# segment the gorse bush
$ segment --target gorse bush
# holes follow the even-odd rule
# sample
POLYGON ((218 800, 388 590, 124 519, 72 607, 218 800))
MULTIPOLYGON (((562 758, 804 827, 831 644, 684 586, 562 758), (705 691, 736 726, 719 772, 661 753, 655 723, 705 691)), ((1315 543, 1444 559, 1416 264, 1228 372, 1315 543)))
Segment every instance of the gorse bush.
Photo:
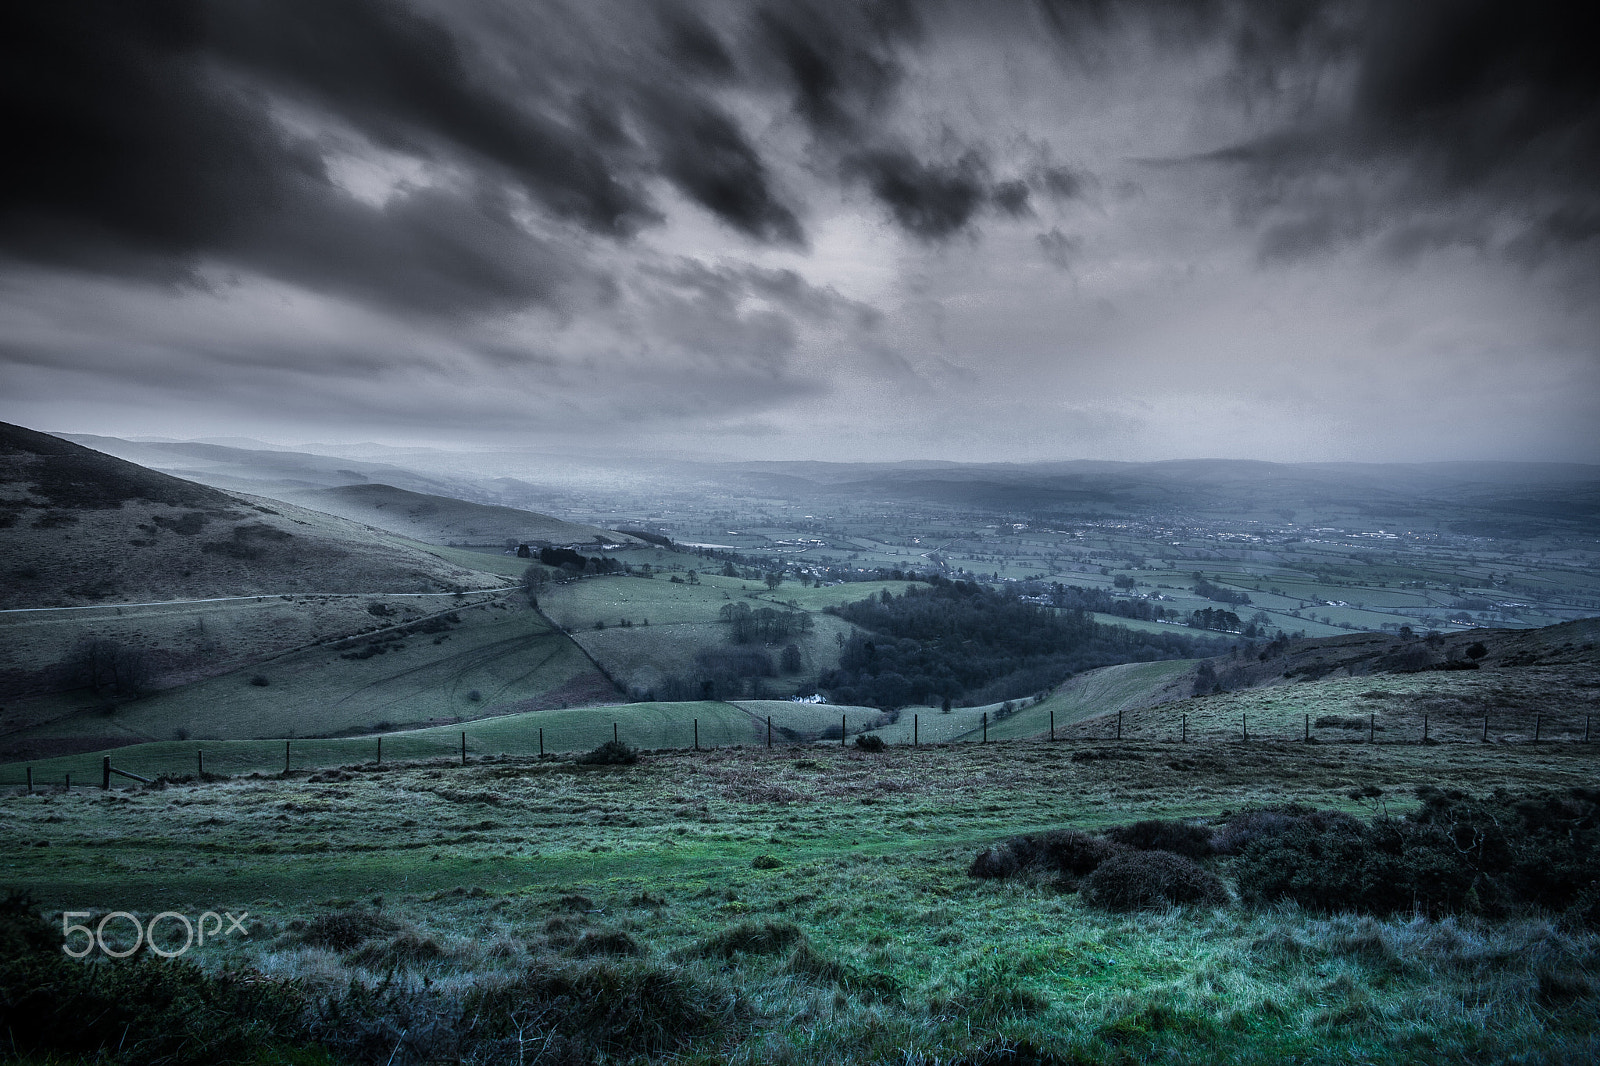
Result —
POLYGON ((1108 858, 1082 881, 1079 891, 1086 902, 1112 910, 1129 910, 1173 904, 1219 905, 1228 902, 1228 892, 1220 879, 1191 859, 1165 851, 1126 851, 1108 858))
POLYGON ((1147 851, 1161 850, 1197 859, 1210 856, 1215 851, 1212 828, 1191 822, 1176 820, 1143 820, 1129 825, 1109 827, 1105 832, 1106 839, 1132 849, 1147 851))
POLYGON ((1513 907, 1529 905, 1565 911, 1580 924, 1593 925, 1600 872, 1600 791, 1579 789, 1517 797, 1502 792, 1482 801, 1461 793, 1422 788, 1422 810, 1407 819, 1381 817, 1364 824, 1347 816, 1312 813, 1274 822, 1269 830, 1243 835, 1235 870, 1242 895, 1262 904, 1286 898, 1312 909, 1380 914, 1414 910, 1436 915, 1457 912, 1502 915, 1513 907))
POLYGON ((589 752, 577 756, 574 761, 581 764, 604 765, 627 765, 636 764, 639 760, 638 752, 616 739, 605 742, 589 752))
POLYGON ((212 977, 186 961, 157 958, 144 950, 125 960, 76 961, 62 953, 60 932, 45 924, 28 898, 11 893, 0 905, 0 1029, 5 1032, 8 1053, 26 1060, 112 1062, 125 1066, 206 1064, 289 1060, 289 1047, 306 1047, 310 1040, 300 1021, 307 1004, 303 993, 294 985, 256 980, 255 975, 226 972, 212 977))

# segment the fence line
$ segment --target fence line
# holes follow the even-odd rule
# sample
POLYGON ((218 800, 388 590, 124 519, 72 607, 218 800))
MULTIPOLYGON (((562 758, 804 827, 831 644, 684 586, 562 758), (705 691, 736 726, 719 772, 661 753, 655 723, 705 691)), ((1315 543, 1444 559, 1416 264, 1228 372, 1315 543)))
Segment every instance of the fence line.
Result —
MULTIPOLYGON (((1375 713, 1367 716, 1364 739, 1326 739, 1314 736, 1310 713, 1303 714, 1302 729, 1283 736, 1264 735, 1258 727, 1252 742, 1247 715, 1242 715, 1235 730, 1191 731, 1188 714, 1179 714, 1176 738, 1168 727, 1162 733, 1142 736, 1125 735, 1122 712, 1058 727, 1052 709, 1047 732, 1012 739, 1038 743, 1066 742, 1104 744, 1109 742, 1202 744, 1231 742, 1292 744, 1335 743, 1347 746, 1437 746, 1448 743, 1474 743, 1471 733, 1478 733, 1478 743, 1591 744, 1593 715, 1583 715, 1581 736, 1574 716, 1552 723, 1561 732, 1553 737, 1542 712, 1533 714, 1531 736, 1526 728, 1505 732, 1490 740, 1492 716, 1484 716, 1481 730, 1470 730, 1466 739, 1441 740, 1431 715, 1423 714, 1419 732, 1379 740, 1375 713)), ((373 744, 372 765, 384 765, 384 739, 390 739, 390 754, 404 760, 436 759, 458 753, 461 766, 469 764, 469 730, 460 730, 458 744, 437 735, 380 734, 367 738, 307 739, 300 741, 302 758, 315 761, 295 766, 296 740, 285 739, 283 775, 360 764, 360 751, 352 750, 368 738, 373 744)), ((237 774, 259 772, 260 757, 213 749, 213 766, 232 764, 237 774)), ((150 784, 156 782, 124 767, 114 766, 110 754, 102 757, 101 789, 109 789, 112 775, 150 784)), ((833 727, 826 728, 822 737, 781 740, 784 747, 810 747, 829 739, 833 727)), ((538 758, 552 758, 557 752, 547 748, 544 726, 529 734, 531 740, 536 734, 538 758)), ((208 780, 205 748, 195 749, 196 780, 208 780)), ((33 764, 25 766, 25 790, 28 795, 47 786, 36 783, 33 764)), ((717 746, 701 747, 698 717, 692 720, 693 749, 657 749, 715 751, 717 746)), ((988 744, 989 716, 985 711, 981 716, 978 731, 978 744, 988 744)), ((913 714, 910 748, 920 748, 920 715, 913 714)), ((840 715, 840 745, 847 745, 850 736, 847 715, 840 715)), ((481 757, 515 757, 523 751, 478 751, 481 757)), ((774 748, 772 717, 766 716, 765 748, 774 748)), ((1347 723, 1358 719, 1341 719, 1346 725, 1320 725, 1316 728, 1352 731, 1347 723)), ((613 720, 612 742, 623 743, 619 721, 613 720)), ((1509 725, 1527 726, 1526 720, 1507 715, 1502 721, 1509 725)), ((157 779, 184 780, 184 776, 169 777, 166 771, 154 772, 157 779)), ((62 788, 71 789, 71 773, 64 773, 62 788)), ((854 734, 858 739, 872 732, 863 727, 854 734)), ((953 738, 942 744, 971 743, 953 738)))

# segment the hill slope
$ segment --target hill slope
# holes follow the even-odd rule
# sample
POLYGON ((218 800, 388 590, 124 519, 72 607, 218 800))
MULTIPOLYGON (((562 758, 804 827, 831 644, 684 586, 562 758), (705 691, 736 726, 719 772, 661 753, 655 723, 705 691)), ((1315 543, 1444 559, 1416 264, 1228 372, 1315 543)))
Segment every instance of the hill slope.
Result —
POLYGON ((504 587, 507 579, 447 560, 418 543, 315 511, 183 481, 42 433, 0 423, 0 612, 0 734, 71 715, 113 696, 123 698, 220 672, 318 640, 414 619, 448 607, 452 594, 504 587))
POLYGON ((558 544, 637 543, 633 538, 598 527, 566 522, 545 514, 508 507, 473 503, 446 496, 419 493, 383 484, 359 484, 334 487, 280 492, 276 496, 309 508, 427 542, 490 544, 510 539, 533 542, 542 541, 558 544))
POLYGON ((0 555, 6 560, 6 580, 0 584, 0 608, 80 606, 99 603, 313 592, 442 592, 504 583, 442 560, 417 545, 327 514, 218 490, 162 474, 45 434, 0 423, 0 555))

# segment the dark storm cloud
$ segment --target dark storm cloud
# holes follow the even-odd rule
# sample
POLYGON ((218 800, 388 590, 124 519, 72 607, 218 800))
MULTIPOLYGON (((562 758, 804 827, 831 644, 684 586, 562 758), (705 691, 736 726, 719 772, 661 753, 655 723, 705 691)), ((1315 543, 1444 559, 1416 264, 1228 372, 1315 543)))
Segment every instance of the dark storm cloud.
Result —
POLYGON ((1239 165, 1250 180, 1238 199, 1245 215, 1262 223, 1261 254, 1265 259, 1301 257, 1383 231, 1382 247, 1404 260, 1424 248, 1455 244, 1485 248, 1498 228, 1519 231, 1501 250, 1527 256, 1594 239, 1588 220, 1600 210, 1600 64, 1593 58, 1596 39, 1582 6, 1553 0, 1418 0, 1406 3, 1328 3, 1295 6, 1297 17, 1247 21, 1233 38, 1239 85, 1268 95, 1284 92, 1291 73, 1312 66, 1345 64, 1353 73, 1353 92, 1309 105, 1269 134, 1208 154, 1208 161, 1239 165), (1449 225, 1418 217, 1444 209, 1451 213, 1449 225), (1330 184, 1342 177, 1346 188, 1330 193, 1330 184))
POLYGON ((13 256, 73 268, 191 282, 205 258, 403 308, 438 310, 548 300, 562 275, 589 273, 581 254, 534 237, 515 220, 515 196, 525 197, 538 215, 620 241, 662 219, 642 185, 659 174, 726 224, 760 242, 803 243, 800 221, 773 188, 768 168, 737 123, 697 89, 695 78, 662 76, 662 63, 702 78, 727 76, 734 67, 712 31, 684 10, 664 19, 660 62, 639 64, 596 45, 578 85, 534 84, 484 62, 462 34, 403 5, 372 0, 237 0, 226 4, 183 0, 137 4, 103 0, 77 5, 11 5, 0 45, 13 165, 0 178, 0 247, 13 256), (380 207, 354 197, 329 173, 329 154, 350 138, 448 169, 459 177, 444 185, 393 188, 380 207), (282 121, 282 105, 297 108, 331 132, 306 132, 282 121))
POLYGON ((730 118, 702 101, 659 101, 652 109, 663 172, 688 196, 737 229, 759 240, 799 245, 804 241, 800 225, 794 213, 774 197, 764 162, 730 118))

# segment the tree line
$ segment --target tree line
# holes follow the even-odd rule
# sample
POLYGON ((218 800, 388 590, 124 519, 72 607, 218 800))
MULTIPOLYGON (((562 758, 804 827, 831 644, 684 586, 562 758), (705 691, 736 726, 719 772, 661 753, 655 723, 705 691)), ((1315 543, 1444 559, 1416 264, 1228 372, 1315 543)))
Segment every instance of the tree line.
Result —
POLYGON ((835 702, 871 705, 886 708, 951 700, 967 706, 1021 697, 1052 686, 1079 671, 1120 663, 1211 655, 1219 650, 1214 643, 1175 633, 1145 633, 1095 622, 1083 608, 1059 609, 1021 599, 1014 590, 996 591, 973 582, 948 580, 934 576, 927 587, 911 587, 900 597, 888 592, 828 610, 859 628, 842 646, 839 669, 824 672, 819 684, 835 702))

